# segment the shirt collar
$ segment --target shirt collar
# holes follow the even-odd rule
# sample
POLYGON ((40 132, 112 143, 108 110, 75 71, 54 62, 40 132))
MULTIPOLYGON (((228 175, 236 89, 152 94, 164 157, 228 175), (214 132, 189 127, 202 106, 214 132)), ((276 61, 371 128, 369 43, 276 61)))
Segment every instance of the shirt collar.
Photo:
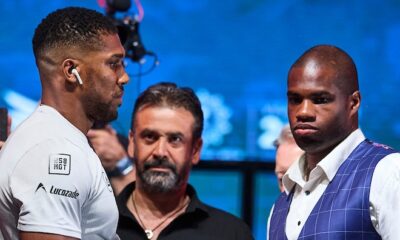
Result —
POLYGON ((286 193, 289 194, 289 193, 295 185, 297 182, 299 185, 303 185, 304 179, 303 181, 302 175, 302 171, 304 164, 304 154, 302 154, 300 158, 295 161, 289 168, 282 178, 282 183, 284 187, 286 193))
POLYGON ((357 130, 353 132, 344 140, 337 146, 323 159, 316 165, 320 166, 323 169, 329 181, 333 181, 332 180, 340 166, 348 157, 351 153, 361 142, 365 140, 365 137, 359 128, 357 130))
POLYGON ((54 118, 58 118, 61 122, 62 121, 72 129, 76 134, 78 136, 86 143, 88 142, 87 138, 84 133, 80 130, 63 116, 58 110, 53 107, 44 104, 40 104, 35 111, 47 114, 51 114, 54 118))
MULTIPOLYGON (((317 167, 321 168, 329 181, 333 181, 332 180, 341 164, 346 160, 351 153, 361 142, 365 140, 365 136, 359 128, 353 132, 347 137, 339 144, 324 158, 317 164, 317 167)), ((305 182, 303 178, 304 174, 304 169, 305 155, 303 154, 298 160, 294 162, 283 177, 283 185, 287 194, 289 193, 296 183, 301 186, 303 186, 305 182)))

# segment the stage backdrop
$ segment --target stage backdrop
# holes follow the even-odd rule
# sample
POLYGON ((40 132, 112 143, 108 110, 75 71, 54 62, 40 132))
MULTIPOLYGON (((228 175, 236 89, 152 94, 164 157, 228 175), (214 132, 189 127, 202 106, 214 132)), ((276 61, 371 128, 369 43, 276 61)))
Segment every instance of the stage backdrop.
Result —
MULTIPOLYGON (((157 54, 160 64, 150 73, 140 78, 136 77, 139 65, 127 59, 127 70, 131 76, 131 83, 127 85, 123 106, 119 109, 120 117, 112 125, 124 135, 128 132, 133 103, 138 93, 148 86, 160 81, 170 81, 194 88, 201 99, 206 117, 204 136, 205 148, 201 157, 205 160, 240 160, 273 161, 274 151, 272 143, 282 126, 287 123, 286 108, 286 80, 289 67, 305 50, 316 44, 333 44, 342 48, 352 56, 358 67, 362 97, 361 118, 361 127, 369 138, 400 149, 400 112, 398 108, 398 90, 400 74, 400 1, 344 0, 331 1, 311 0, 264 1, 260 0, 189 1, 173 0, 142 0, 145 15, 140 25, 140 34, 145 47, 157 54)), ((43 17, 55 9, 68 6, 83 6, 104 12, 96 0, 15 0, 0 2, 0 106, 8 107, 14 120, 13 129, 35 108, 40 97, 40 83, 32 52, 31 39, 35 28, 43 17)), ((259 214, 264 221, 258 227, 263 228, 269 206, 265 206, 259 214)), ((117 16, 132 15, 138 12, 133 3, 129 12, 117 16)), ((152 63, 152 58, 148 58, 142 68, 144 72, 152 63)), ((275 181, 272 185, 257 188, 259 192, 264 188, 275 188, 275 181)), ((257 232, 257 239, 263 239, 262 234, 257 232)))
MULTIPOLYGON (((249 0, 213 1, 153 1, 143 0, 144 16, 139 28, 144 46, 158 55, 160 63, 155 70, 139 79, 135 76, 138 70, 137 64, 129 60, 127 68, 132 77, 125 96, 119 119, 113 123, 119 132, 128 133, 131 110, 137 93, 151 84, 161 81, 171 81, 194 88, 201 98, 206 118, 203 159, 256 160, 267 160, 273 157, 273 142, 281 126, 287 122, 286 109, 286 79, 288 69, 298 56, 311 46, 318 44, 334 44, 346 50, 354 59, 358 67, 362 96, 361 127, 368 137, 395 147, 400 147, 400 111, 398 111, 397 88, 400 75, 400 1, 337 1, 331 2, 314 0, 310 1, 269 1, 249 0)), ((35 27, 48 12, 64 6, 84 6, 104 12, 96 0, 34 0, 0 1, 0 105, 6 105, 15 119, 14 127, 31 111, 40 97, 40 85, 31 48, 31 39, 35 27)), ((117 14, 117 18, 138 13, 134 3, 127 13, 117 14)), ((151 64, 153 58, 148 58, 143 70, 151 64)))

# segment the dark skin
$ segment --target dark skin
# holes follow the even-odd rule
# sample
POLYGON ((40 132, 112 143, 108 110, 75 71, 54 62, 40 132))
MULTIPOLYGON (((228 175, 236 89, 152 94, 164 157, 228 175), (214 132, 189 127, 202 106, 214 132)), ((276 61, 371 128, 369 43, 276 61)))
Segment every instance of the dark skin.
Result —
POLYGON ((68 237, 66 236, 58 235, 43 233, 25 232, 20 232, 20 239, 23 240, 76 240, 77 238, 68 237))
MULTIPOLYGON (((124 49, 120 42, 118 35, 102 35, 101 39, 103 42, 102 48, 97 51, 86 51, 77 47, 68 49, 49 49, 42 58, 37 59, 37 63, 42 84, 42 94, 41 103, 50 106, 54 108, 85 135, 92 126, 94 121, 94 115, 106 112, 116 112, 118 107, 121 103, 121 99, 123 92, 122 85, 126 84, 129 80, 122 65, 122 60, 125 54, 124 49), (77 79, 69 70, 73 66, 77 69, 83 81, 83 85, 79 85, 77 79), (95 108, 97 103, 105 106, 108 108, 99 110, 95 108)), ((76 238, 53 234, 33 232, 20 232, 19 236, 21 240, 72 240, 76 238)))
POLYGON ((294 64, 289 72, 288 79, 288 115, 292 131, 297 144, 305 151, 306 164, 305 171, 307 180, 311 170, 341 142, 350 134, 358 128, 358 111, 361 99, 360 93, 358 90, 357 75, 354 65, 348 55, 343 52, 339 49, 331 46, 318 46, 308 51, 294 64))
POLYGON ((105 109, 99 112, 111 111, 112 112, 117 111, 123 93, 122 86, 127 83, 129 79, 126 74, 122 63, 125 53, 124 49, 120 42, 118 35, 102 35, 104 46, 97 51, 90 51, 78 48, 64 49, 54 49, 47 51, 45 56, 37 60, 38 67, 42 84, 42 94, 41 103, 53 107, 65 117, 70 122, 76 127, 82 131, 85 135, 92 126, 94 121, 100 119, 94 119, 93 106, 96 106, 96 102, 89 105, 90 100, 97 101, 97 105, 101 101, 109 105, 110 109, 105 109), (76 77, 70 71, 71 67, 75 67, 79 73, 83 81, 83 85, 79 85, 76 77))

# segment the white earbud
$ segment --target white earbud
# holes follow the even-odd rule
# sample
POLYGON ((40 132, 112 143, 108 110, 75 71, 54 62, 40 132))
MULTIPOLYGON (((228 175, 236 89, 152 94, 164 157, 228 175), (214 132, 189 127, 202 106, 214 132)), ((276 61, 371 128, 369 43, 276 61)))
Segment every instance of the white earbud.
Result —
POLYGON ((77 79, 79 84, 82 85, 83 85, 83 82, 78 72, 74 67, 71 71, 71 72, 77 79))

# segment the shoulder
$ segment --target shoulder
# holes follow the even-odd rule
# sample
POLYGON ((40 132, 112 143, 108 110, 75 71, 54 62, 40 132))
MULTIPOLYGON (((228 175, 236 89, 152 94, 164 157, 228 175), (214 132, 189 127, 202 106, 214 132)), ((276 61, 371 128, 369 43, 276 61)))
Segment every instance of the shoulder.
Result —
POLYGON ((48 138, 36 143, 25 149, 20 152, 14 151, 16 153, 13 166, 9 169, 10 183, 10 187, 14 189, 34 189, 39 183, 46 184, 50 186, 68 186, 72 188, 77 188, 82 191, 81 195, 89 189, 93 181, 95 169, 92 166, 88 152, 86 152, 81 148, 71 143, 67 140, 62 138, 48 138))
POLYGON ((203 204, 204 209, 207 211, 209 218, 215 219, 217 221, 221 223, 234 224, 238 226, 247 226, 244 222, 243 220, 242 220, 238 217, 230 213, 225 211, 211 206, 206 204, 203 204))
POLYGON ((400 180, 400 153, 395 152, 397 153, 392 153, 384 157, 377 165, 374 172, 372 181, 379 182, 385 182, 393 180, 400 180))
POLYGON ((376 166, 372 177, 370 193, 370 201, 374 206, 376 203, 387 201, 384 199, 394 198, 400 200, 400 185, 398 184, 400 181, 400 153, 392 153, 383 158, 376 166))
MULTIPOLYGON (((211 206, 203 203, 199 202, 199 208, 206 213, 204 218, 201 225, 209 232, 218 235, 225 237, 230 236, 229 239, 253 239, 253 237, 250 229, 246 223, 238 217, 232 214, 220 209, 211 206)), ((224 237, 220 239, 225 239, 224 237)))

